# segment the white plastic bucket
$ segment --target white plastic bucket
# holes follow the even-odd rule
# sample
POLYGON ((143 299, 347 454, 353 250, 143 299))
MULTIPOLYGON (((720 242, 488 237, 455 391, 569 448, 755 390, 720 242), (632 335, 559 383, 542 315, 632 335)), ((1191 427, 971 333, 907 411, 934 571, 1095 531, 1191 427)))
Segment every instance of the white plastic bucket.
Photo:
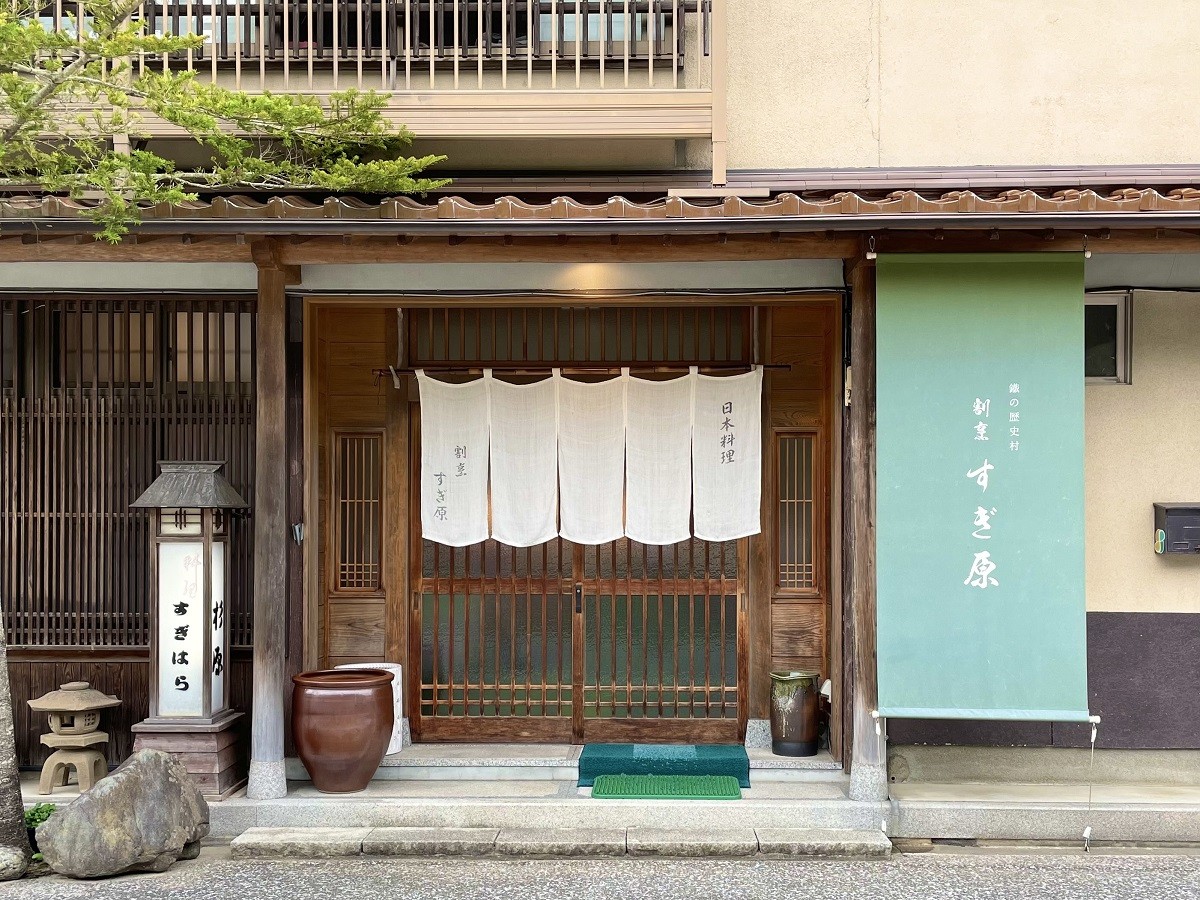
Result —
POLYGON ((393 663, 353 663, 339 665, 334 668, 339 669, 378 669, 390 672, 393 676, 392 686, 394 702, 394 718, 392 734, 386 753, 388 755, 401 752, 403 748, 403 730, 404 716, 403 693, 403 666, 393 663))

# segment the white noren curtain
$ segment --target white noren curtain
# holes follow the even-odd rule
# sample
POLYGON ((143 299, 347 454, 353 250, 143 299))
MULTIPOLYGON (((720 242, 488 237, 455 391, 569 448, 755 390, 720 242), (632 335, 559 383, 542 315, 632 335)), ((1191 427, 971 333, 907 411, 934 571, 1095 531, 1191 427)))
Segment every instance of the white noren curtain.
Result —
POLYGON ((433 379, 418 371, 421 411, 421 515, 423 538, 457 548, 482 541, 488 538, 488 489, 489 433, 487 378, 460 384, 450 384, 433 379))
POLYGON ((492 537, 499 542, 517 547, 533 546, 550 540, 557 535, 558 491, 556 382, 553 378, 519 386, 490 378, 490 383, 492 537))
POLYGON ((690 522, 692 486, 691 457, 691 426, 695 369, 687 375, 667 381, 653 381, 632 377, 627 382, 626 468, 626 537, 645 544, 665 545, 687 540, 691 533, 690 522))
POLYGON ((757 366, 752 372, 733 376, 696 375, 692 446, 694 533, 697 538, 710 541, 731 540, 760 533, 761 459, 761 404, 762 368, 757 366))
POLYGON ((620 538, 624 534, 623 511, 625 432, 625 392, 627 372, 616 378, 597 383, 584 383, 565 378, 556 372, 554 378, 558 385, 559 403, 559 435, 560 535, 567 540, 584 545, 603 544, 620 538))

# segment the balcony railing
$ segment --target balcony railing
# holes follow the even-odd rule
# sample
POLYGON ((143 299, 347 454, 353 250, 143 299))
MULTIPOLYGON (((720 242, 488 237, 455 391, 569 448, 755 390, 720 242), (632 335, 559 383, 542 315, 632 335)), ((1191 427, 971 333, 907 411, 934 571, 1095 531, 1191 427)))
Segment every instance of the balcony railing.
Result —
MULTIPOLYGON (((717 138, 714 111, 723 96, 724 0, 148 0, 138 15, 148 33, 203 36, 203 45, 190 51, 136 59, 134 67, 195 71, 198 76, 237 89, 323 94, 351 88, 380 90, 392 94, 387 114, 424 137, 610 137, 717 138)), ((76 0, 58 0, 43 12, 43 22, 66 31, 74 27, 72 15, 81 13, 76 0)))
MULTIPOLYGON (((280 74, 288 87, 361 87, 387 90, 488 88, 491 75, 498 75, 503 87, 576 89, 590 87, 687 88, 688 73, 712 55, 712 0, 149 0, 139 15, 149 33, 203 36, 204 46, 166 59, 145 57, 138 63, 211 72, 214 79, 231 70, 239 80, 254 72, 280 74)), ((45 24, 70 32, 77 4, 61 1, 42 15, 45 24)))

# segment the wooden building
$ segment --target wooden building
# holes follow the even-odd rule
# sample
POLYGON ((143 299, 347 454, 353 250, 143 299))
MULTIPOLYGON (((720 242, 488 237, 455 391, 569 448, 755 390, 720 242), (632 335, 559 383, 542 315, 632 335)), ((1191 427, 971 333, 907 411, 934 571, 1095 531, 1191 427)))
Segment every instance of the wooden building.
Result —
MULTIPOLYGON (((0 368, 3 372, 0 573, 22 765, 40 765, 39 726, 24 701, 75 678, 123 698, 109 762, 130 752, 129 727, 147 714, 149 582, 147 522, 128 505, 154 479, 157 459, 218 459, 253 511, 232 526, 233 706, 250 712, 251 796, 282 793, 290 674, 343 663, 392 661, 404 665, 406 709, 415 741, 741 741, 768 718, 770 669, 813 669, 831 681, 830 754, 850 772, 856 799, 887 797, 884 729, 877 724, 876 568, 879 543, 912 537, 876 533, 876 262, 886 255, 1020 254, 1089 257, 1087 290, 1195 289, 1200 170, 1087 167, 837 169, 803 155, 781 166, 754 86, 781 80, 723 0, 432 2, 398 0, 365 13, 362 4, 264 5, 247 17, 222 10, 210 46, 173 62, 221 83, 319 94, 348 86, 390 91, 389 114, 419 134, 418 150, 447 148, 465 175, 442 194, 423 198, 216 196, 186 206, 156 208, 116 247, 91 241, 87 202, 13 195, 0 198, 0 368), (692 366, 736 371, 763 364, 761 533, 733 541, 647 546, 625 539, 591 547, 558 540, 519 550, 493 541, 452 549, 422 538, 418 490, 422 414, 411 370, 679 370, 692 366), (735 76, 769 64, 776 80, 735 76), (755 111, 755 127, 729 127, 755 111)), ((1007 732, 919 721, 895 723, 893 741, 1056 744, 1048 724, 1007 732)), ((1129 695, 1103 676, 1092 684, 1092 708, 1139 726, 1129 695)), ((1106 606, 1088 615, 1109 654, 1145 620, 1095 618, 1137 611, 1106 606)), ((1169 732, 1156 745, 1200 748, 1200 735, 1169 732)), ((181 4, 166 3, 163 28, 189 19, 181 4)), ((1107 492, 1122 476, 1107 470, 1088 487, 1107 492)), ((148 122, 151 138, 167 146, 172 135, 148 122)), ((836 129, 809 121, 815 143, 836 129)))

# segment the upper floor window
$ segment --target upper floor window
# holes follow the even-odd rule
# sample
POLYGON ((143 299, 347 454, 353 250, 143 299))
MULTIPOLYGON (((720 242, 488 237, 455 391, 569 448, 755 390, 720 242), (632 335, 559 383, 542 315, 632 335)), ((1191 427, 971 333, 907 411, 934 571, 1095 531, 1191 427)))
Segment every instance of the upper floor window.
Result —
POLYGON ((1085 376, 1089 382, 1125 384, 1131 383, 1132 321, 1132 302, 1131 291, 1116 293, 1088 294, 1085 305, 1085 376))

